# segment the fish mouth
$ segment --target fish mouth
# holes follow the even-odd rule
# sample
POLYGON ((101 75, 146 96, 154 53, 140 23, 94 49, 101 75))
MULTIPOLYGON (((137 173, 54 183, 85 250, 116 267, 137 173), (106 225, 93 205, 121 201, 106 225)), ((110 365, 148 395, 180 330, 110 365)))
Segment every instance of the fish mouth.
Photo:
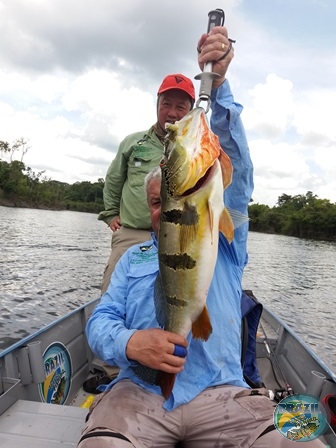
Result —
POLYGON ((196 108, 179 121, 168 125, 166 122, 166 128, 168 132, 165 139, 164 161, 163 165, 166 184, 169 195, 177 197, 184 197, 193 193, 203 187, 211 173, 211 168, 215 162, 220 157, 221 149, 218 138, 209 128, 204 112, 203 108, 196 108))
POLYGON ((199 179, 198 180, 194 186, 190 188, 180 195, 181 197, 185 197, 190 195, 201 189, 209 180, 214 169, 214 167, 215 163, 211 166, 210 166, 203 176, 199 179))

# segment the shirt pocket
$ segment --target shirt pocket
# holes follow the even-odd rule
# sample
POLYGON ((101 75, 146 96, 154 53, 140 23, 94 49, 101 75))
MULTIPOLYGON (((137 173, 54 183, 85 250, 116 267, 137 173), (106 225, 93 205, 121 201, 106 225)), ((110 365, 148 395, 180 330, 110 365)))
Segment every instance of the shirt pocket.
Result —
POLYGON ((139 145, 134 147, 128 161, 128 177, 129 183, 131 187, 143 186, 144 182, 144 178, 154 167, 159 165, 162 157, 163 151, 161 152, 157 149, 139 145))

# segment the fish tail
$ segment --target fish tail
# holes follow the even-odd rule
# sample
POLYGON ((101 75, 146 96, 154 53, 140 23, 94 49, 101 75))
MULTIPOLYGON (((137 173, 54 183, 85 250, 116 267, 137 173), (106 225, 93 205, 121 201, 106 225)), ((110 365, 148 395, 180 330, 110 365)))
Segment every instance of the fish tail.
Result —
POLYGON ((205 341, 207 341, 209 337, 212 332, 212 326, 210 321, 210 317, 207 309, 205 305, 200 315, 197 319, 192 325, 192 334, 195 339, 201 339, 205 341))
POLYGON ((175 382, 176 374, 169 373, 161 371, 159 371, 157 377, 156 383, 159 387, 160 386, 163 397, 164 397, 167 401, 171 393, 175 382))

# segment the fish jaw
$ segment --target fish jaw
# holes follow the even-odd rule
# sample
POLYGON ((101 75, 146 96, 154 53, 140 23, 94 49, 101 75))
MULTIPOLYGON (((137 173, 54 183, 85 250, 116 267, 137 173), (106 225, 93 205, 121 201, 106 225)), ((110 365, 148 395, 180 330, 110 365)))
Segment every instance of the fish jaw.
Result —
POLYGON ((166 174, 166 182, 168 190, 172 196, 177 196, 182 195, 188 190, 194 187, 218 158, 222 150, 219 143, 218 137, 211 131, 203 108, 198 107, 189 112, 185 117, 173 124, 166 124, 166 128, 168 132, 165 144, 164 167, 166 174))

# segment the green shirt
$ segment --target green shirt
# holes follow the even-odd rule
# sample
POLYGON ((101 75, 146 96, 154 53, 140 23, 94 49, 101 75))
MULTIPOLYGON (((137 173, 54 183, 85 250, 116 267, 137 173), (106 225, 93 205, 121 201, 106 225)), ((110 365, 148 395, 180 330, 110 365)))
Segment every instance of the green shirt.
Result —
POLYGON ((148 131, 144 131, 131 134, 124 139, 119 146, 118 151, 107 172, 105 181, 104 192, 104 200, 105 210, 98 215, 98 219, 105 221, 108 225, 114 217, 120 215, 121 225, 123 226, 136 229, 151 229, 151 224, 150 215, 144 185, 144 178, 151 170, 159 165, 163 155, 163 145, 155 133, 152 126, 148 131))

